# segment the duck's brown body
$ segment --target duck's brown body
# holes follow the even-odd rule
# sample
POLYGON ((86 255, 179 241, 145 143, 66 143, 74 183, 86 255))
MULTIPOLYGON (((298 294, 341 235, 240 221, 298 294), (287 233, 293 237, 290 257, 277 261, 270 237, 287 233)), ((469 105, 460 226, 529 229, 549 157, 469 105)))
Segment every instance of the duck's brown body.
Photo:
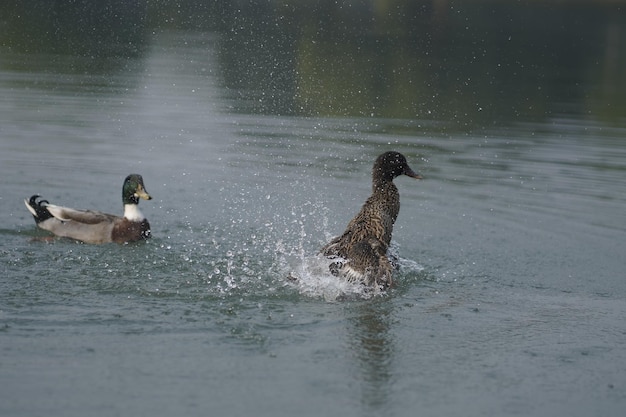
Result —
POLYGON ((399 191, 392 180, 399 175, 406 175, 419 179, 419 175, 412 171, 403 155, 396 152, 388 152, 379 156, 374 165, 372 194, 366 201, 359 212, 349 223, 343 234, 333 239, 321 249, 321 253, 330 258, 342 258, 331 265, 331 272, 336 275, 344 277, 350 281, 361 282, 366 285, 376 285, 385 288, 392 284, 391 274, 393 267, 387 256, 387 252, 392 238, 393 227, 398 215, 400 207, 399 191))

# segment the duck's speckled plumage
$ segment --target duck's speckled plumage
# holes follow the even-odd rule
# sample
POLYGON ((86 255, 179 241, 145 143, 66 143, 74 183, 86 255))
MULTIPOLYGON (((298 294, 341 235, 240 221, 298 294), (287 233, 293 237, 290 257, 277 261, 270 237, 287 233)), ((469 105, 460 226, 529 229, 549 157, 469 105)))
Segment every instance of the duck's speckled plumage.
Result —
POLYGON ((405 156, 397 152, 386 152, 378 157, 374 165, 372 175, 373 185, 372 194, 366 201, 359 212, 349 223, 343 234, 331 240, 321 251, 324 256, 341 259, 330 265, 331 273, 343 277, 352 282, 360 282, 370 286, 377 285, 383 288, 388 287, 392 282, 391 274, 393 267, 387 256, 387 252, 391 241, 393 226, 399 213, 400 205, 399 192, 392 180, 398 176, 405 175, 418 179, 422 178, 408 166, 405 156))
POLYGON ((124 206, 124 217, 91 210, 79 210, 50 204, 47 200, 41 200, 39 195, 33 195, 29 200, 25 200, 26 206, 33 216, 38 227, 48 231, 57 236, 70 238, 87 243, 97 244, 113 242, 118 243, 125 243, 149 238, 151 234, 150 225, 137 206, 140 197, 149 201, 152 197, 146 192, 142 177, 137 174, 131 174, 125 179, 122 192, 122 198, 124 206))

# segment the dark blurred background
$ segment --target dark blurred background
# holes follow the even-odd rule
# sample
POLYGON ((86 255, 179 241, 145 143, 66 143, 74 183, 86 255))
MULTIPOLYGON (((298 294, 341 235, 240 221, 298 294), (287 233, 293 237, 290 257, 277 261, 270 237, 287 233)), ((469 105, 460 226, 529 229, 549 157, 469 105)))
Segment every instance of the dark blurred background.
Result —
POLYGON ((218 34, 221 75, 225 87, 241 100, 236 111, 269 114, 327 116, 356 116, 442 120, 464 126, 550 118, 561 115, 592 118, 620 124, 626 111, 625 1, 548 0, 544 1, 364 0, 343 1, 317 0, 206 1, 88 0, 4 0, 0 8, 0 65, 18 65, 14 62, 2 62, 1 51, 28 53, 50 53, 52 60, 68 55, 85 57, 77 71, 115 71, 119 62, 129 57, 142 57, 156 32, 175 30, 218 34))

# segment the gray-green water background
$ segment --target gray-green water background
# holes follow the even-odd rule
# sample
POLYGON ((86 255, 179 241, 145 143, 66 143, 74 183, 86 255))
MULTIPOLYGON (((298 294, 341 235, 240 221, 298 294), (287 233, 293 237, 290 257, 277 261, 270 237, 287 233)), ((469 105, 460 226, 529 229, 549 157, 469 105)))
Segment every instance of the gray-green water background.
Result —
POLYGON ((521 416, 619 416, 626 406, 626 279, 624 275, 626 179, 626 20, 622 1, 221 1, 5 1, 0 4, 0 412, 2 416, 168 415, 521 416), (403 203, 394 234, 393 251, 401 258, 395 289, 371 299, 321 273, 314 253, 329 237, 339 233, 369 193, 372 160, 388 148, 402 151, 425 180, 397 179, 403 203), (47 240, 21 202, 35 192, 58 204, 121 213, 120 188, 125 175, 140 172, 154 200, 139 203, 152 225, 154 238, 142 244, 92 246, 61 239, 47 240), (294 270, 303 278, 298 284, 284 278, 294 270))

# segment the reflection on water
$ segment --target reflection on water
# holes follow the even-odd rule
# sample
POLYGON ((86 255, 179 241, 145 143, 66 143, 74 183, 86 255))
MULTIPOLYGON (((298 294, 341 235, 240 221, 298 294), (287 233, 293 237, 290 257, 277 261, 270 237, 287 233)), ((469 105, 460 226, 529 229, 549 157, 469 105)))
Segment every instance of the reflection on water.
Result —
MULTIPOLYGON (((45 52, 51 54, 52 66, 56 60, 80 72, 126 71, 124 59, 144 55, 149 37, 165 28, 200 28, 220 33, 220 69, 225 85, 236 100, 237 111, 248 113, 330 116, 389 117, 428 120, 448 120, 463 129, 514 120, 540 120, 564 113, 613 120, 625 113, 621 98, 626 87, 622 76, 625 62, 623 47, 626 43, 624 15, 609 4, 591 2, 574 6, 566 2, 547 5, 510 2, 451 3, 438 1, 358 2, 353 5, 341 2, 273 2, 242 5, 232 1, 209 5, 195 1, 179 2, 177 9, 160 2, 55 2, 31 0, 8 5, 0 31, 3 47, 26 54, 45 52)), ((16 65, 15 59, 1 63, 4 67, 16 65)))
POLYGON ((461 128, 513 120, 540 119, 568 113, 605 118, 618 117, 622 104, 614 90, 623 91, 625 85, 618 75, 624 64, 624 55, 621 51, 624 21, 609 6, 589 4, 581 7, 525 5, 498 2, 433 8, 438 2, 401 2, 394 7, 365 9, 327 5, 318 7, 266 10, 261 20, 239 15, 232 17, 233 30, 224 34, 223 54, 231 58, 223 61, 227 85, 237 90, 243 85, 248 105, 242 111, 285 114, 396 117, 453 121, 461 128))
POLYGON ((99 72, 99 66, 109 67, 108 59, 113 57, 126 58, 140 54, 145 43, 145 37, 148 32, 146 28, 146 5, 145 1, 133 2, 118 0, 109 0, 100 2, 82 1, 71 2, 54 0, 50 1, 26 0, 13 2, 4 2, 2 11, 0 37, 3 46, 28 54, 33 53, 82 57, 91 60, 93 65, 89 67, 90 71, 99 72))
POLYGON ((347 332, 351 341, 350 349, 358 362, 357 371, 359 373, 358 380, 363 382, 361 388, 362 404, 368 413, 383 413, 391 407, 390 401, 392 397, 393 382, 393 364, 395 357, 395 345, 390 327, 393 314, 390 310, 391 305, 384 303, 364 304, 356 306, 350 311, 353 315, 348 322, 347 332))

